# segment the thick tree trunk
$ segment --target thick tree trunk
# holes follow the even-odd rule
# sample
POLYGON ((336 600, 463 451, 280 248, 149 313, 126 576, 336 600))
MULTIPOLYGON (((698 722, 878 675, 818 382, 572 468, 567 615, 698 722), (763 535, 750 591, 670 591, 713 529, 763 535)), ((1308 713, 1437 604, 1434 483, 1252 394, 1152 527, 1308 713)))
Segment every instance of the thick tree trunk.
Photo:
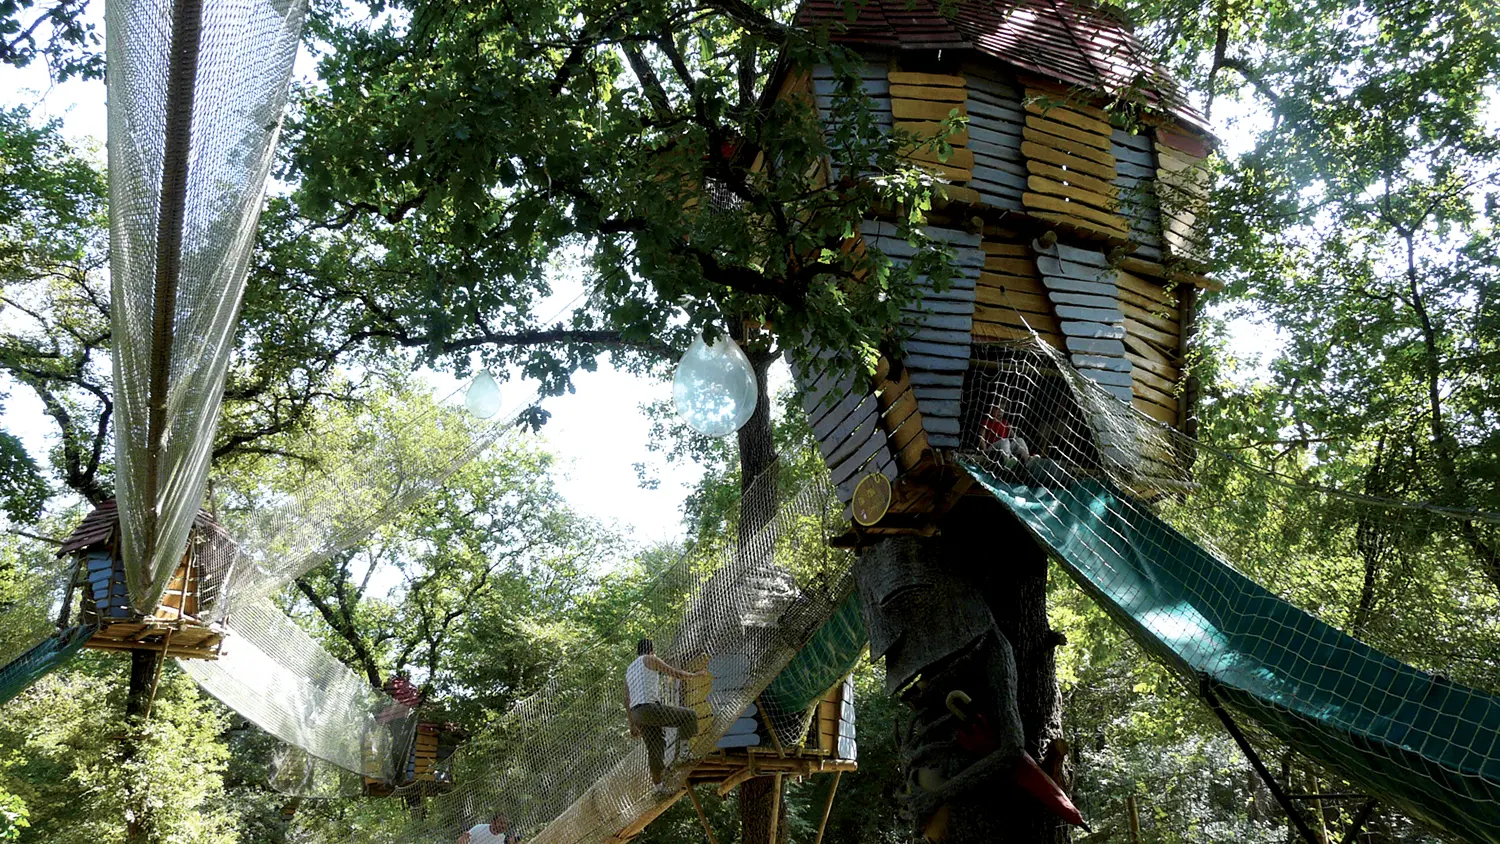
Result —
MULTIPOLYGON (((150 709, 152 690, 162 655, 148 651, 132 651, 129 682, 125 711, 127 728, 122 748, 123 760, 128 762, 140 755, 145 723, 150 709)), ((145 819, 147 800, 146 783, 137 778, 131 778, 127 783, 126 806, 127 844, 146 844, 150 839, 145 819)))
MULTIPOLYGON (((753 415, 737 434, 741 475, 742 499, 738 534, 742 553, 753 553, 752 538, 774 518, 777 506, 775 483, 757 488, 754 484, 760 476, 775 465, 776 454, 770 410, 770 401, 766 376, 776 354, 748 349, 746 351, 756 375, 758 386, 758 402, 753 415)), ((738 786, 738 801, 742 844, 784 844, 787 840, 784 794, 777 794, 779 781, 772 777, 756 777, 738 786), (777 841, 771 839, 773 804, 778 807, 777 841)))
POLYGON ((777 777, 765 776, 750 779, 738 786, 738 801, 741 826, 741 839, 744 844, 788 844, 789 836, 785 795, 777 793, 780 782, 777 777), (777 819, 775 840, 771 838, 773 807, 777 819))
POLYGON ((900 684, 919 674, 923 678, 902 696, 916 709, 905 755, 912 819, 919 833, 954 844, 1049 843, 1067 841, 1062 820, 1017 786, 1013 778, 1020 748, 1040 762, 1055 760, 1061 786, 1067 787, 1066 752, 1052 746, 1061 736, 1061 700, 1056 681, 1054 650, 1062 640, 1048 625, 1046 606, 1046 555, 1023 528, 995 502, 973 498, 946 516, 935 539, 887 539, 861 556, 860 587, 874 652, 884 653, 891 682, 900 684), (978 721, 981 715, 996 738, 978 751, 959 743, 978 721), (949 716, 949 692, 959 689, 972 699, 964 723, 949 716))

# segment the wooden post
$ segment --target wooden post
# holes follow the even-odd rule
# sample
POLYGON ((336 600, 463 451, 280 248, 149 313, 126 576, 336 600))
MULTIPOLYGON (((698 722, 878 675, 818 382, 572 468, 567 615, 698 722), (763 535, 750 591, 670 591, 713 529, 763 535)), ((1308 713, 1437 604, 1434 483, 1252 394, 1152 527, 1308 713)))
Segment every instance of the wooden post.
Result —
POLYGON ((710 844, 717 844, 716 838, 713 834, 711 827, 694 788, 690 784, 687 788, 687 792, 691 800, 705 832, 707 838, 710 844))
POLYGON ((821 844, 834 800, 842 774, 842 770, 835 772, 835 776, 832 782, 822 815, 815 839, 814 844, 821 844))
POLYGON ((1317 775, 1314 771, 1309 770, 1306 774, 1311 804, 1310 809, 1313 831, 1319 844, 1329 844, 1327 834, 1323 803, 1319 792, 1321 788, 1317 775))
POLYGON ((1131 844, 1140 844, 1140 828, 1137 804, 1135 795, 1131 794, 1126 797, 1127 820, 1131 844))
POLYGON ((778 844, 778 825, 781 800, 783 774, 778 772, 774 776, 770 825, 769 844, 778 844))
POLYGON ((763 703, 761 696, 756 696, 756 703, 759 712, 762 713, 764 723, 771 738, 778 757, 785 758, 785 752, 769 713, 763 703))
POLYGON ((1362 805, 1354 817, 1342 840, 1342 844, 1356 844, 1357 839, 1377 806, 1377 801, 1372 798, 1362 805))
POLYGON ((1200 694, 1233 738, 1278 803, 1287 814, 1296 830, 1308 844, 1317 844, 1318 840, 1300 811, 1293 804, 1286 792, 1272 775, 1238 726, 1223 707, 1213 690, 1209 677, 1205 674, 1200 676, 1200 694))

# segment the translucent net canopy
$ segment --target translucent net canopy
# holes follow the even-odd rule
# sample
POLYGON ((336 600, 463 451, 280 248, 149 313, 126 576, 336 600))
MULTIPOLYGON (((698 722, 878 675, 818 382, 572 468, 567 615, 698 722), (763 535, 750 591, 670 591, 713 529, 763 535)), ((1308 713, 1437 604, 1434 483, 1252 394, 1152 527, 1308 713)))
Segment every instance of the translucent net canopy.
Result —
POLYGON ((1494 564, 1500 517, 1336 492, 1295 482, 1205 446, 1137 412, 1076 371, 1050 345, 979 345, 965 388, 965 438, 959 462, 1051 551, 1064 570, 1151 655, 1180 677, 1191 692, 1222 702, 1252 720, 1262 731, 1430 825, 1465 841, 1500 841, 1500 700, 1488 691, 1500 687, 1500 603, 1481 573, 1494 564), (1284 598, 1317 609, 1312 615, 1284 598))
POLYGON ((110 0, 106 10, 109 116, 112 320, 117 470, 124 553, 133 605, 154 608, 184 549, 194 516, 202 502, 225 375, 263 193, 305 10, 302 0, 110 0))
MULTIPOLYGON (((758 479, 744 498, 743 510, 771 514, 759 528, 741 523, 738 541, 730 537, 713 547, 693 549, 660 574, 623 623, 626 638, 652 637, 658 654, 675 665, 710 671, 712 682, 696 687, 670 683, 664 699, 699 711, 699 734, 679 746, 669 737, 666 762, 680 765, 702 757, 824 625, 852 589, 850 552, 828 547, 826 539, 843 526, 839 503, 825 480, 778 492, 775 469, 758 479)), ((456 754, 452 771, 455 790, 427 801, 423 820, 393 835, 399 841, 449 840, 476 823, 503 810, 525 840, 539 842, 603 841, 656 804, 642 743, 628 734, 622 689, 624 670, 636 654, 626 643, 617 650, 593 649, 561 667, 545 689, 519 702, 490 729, 474 737, 456 754)), ((795 715, 770 704, 761 709, 769 723, 796 723, 795 715)))

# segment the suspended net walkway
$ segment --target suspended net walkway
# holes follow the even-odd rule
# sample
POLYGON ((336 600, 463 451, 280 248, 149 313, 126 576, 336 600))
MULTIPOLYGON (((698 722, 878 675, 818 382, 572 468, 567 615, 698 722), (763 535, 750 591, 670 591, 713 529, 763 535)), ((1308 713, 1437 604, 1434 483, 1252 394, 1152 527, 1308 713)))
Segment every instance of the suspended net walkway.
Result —
MULTIPOLYGON (((1495 568, 1500 525, 1495 516, 1317 489, 1204 446, 1132 410, 1039 343, 987 346, 965 385, 966 435, 959 462, 1045 545, 1074 580, 1151 655, 1173 671, 1191 692, 1222 702, 1255 722, 1263 731, 1421 821, 1465 841, 1500 841, 1500 700, 1480 689, 1500 688, 1500 607, 1485 573, 1495 568), (1279 592, 1318 612, 1310 615, 1282 599, 1279 592)), ((1377 457, 1366 487, 1379 489, 1383 479, 1377 457)))
POLYGON ((862 631, 825 632, 825 625, 852 592, 851 554, 828 546, 826 539, 844 524, 832 488, 819 481, 797 489, 780 488, 774 468, 755 481, 743 497, 738 525, 717 545, 693 549, 660 574, 619 627, 630 641, 578 655, 561 666, 542 690, 515 705, 494 727, 471 740, 456 757, 452 770, 456 790, 428 801, 422 821, 394 836, 399 841, 448 841, 475 823, 503 811, 529 842, 602 841, 626 828, 638 818, 679 796, 688 767, 713 750, 718 739, 754 704, 790 745, 806 727, 804 686, 831 685, 829 669, 846 671, 863 645, 862 631), (713 679, 682 682, 676 701, 699 712, 698 734, 687 741, 675 742, 669 729, 667 791, 654 791, 642 742, 629 736, 623 694, 623 670, 633 657, 636 637, 653 638, 659 656, 681 668, 707 669, 713 679), (802 671, 784 682, 781 696, 761 694, 821 630, 825 640, 802 671))

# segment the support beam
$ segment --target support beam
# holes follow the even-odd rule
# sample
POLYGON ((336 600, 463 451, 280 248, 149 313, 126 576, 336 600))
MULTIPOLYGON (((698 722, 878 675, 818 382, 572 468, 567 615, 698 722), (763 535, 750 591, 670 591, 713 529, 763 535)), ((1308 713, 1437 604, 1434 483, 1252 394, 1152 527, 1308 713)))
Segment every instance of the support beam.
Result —
POLYGON ((777 756, 785 759, 786 753, 779 739, 778 733, 773 723, 769 712, 763 702, 762 697, 758 695, 756 698, 756 705, 759 712, 764 714, 764 723, 773 743, 777 756))
POLYGON ((750 766, 742 769, 738 772, 725 779, 716 790, 717 794, 721 797, 727 796, 729 792, 742 783, 754 777, 755 773, 750 766))
POLYGON ((780 772, 774 775, 772 793, 772 803, 770 821, 770 829, 769 840, 770 844, 778 844, 778 824, 781 805, 783 782, 783 776, 780 772))
POLYGON ((1341 844, 1356 844, 1357 839, 1360 834, 1377 807, 1377 801, 1372 797, 1361 807, 1352 820, 1347 831, 1342 839, 1341 844))
POLYGON ((821 844, 841 777, 843 771, 837 771, 831 785, 830 789, 821 818, 815 839, 814 844, 821 844))
POLYGON ((1307 844, 1319 844, 1319 840, 1302 815, 1268 769, 1243 733, 1225 709, 1213 690, 1211 679, 1205 674, 1200 676, 1200 694, 1230 734, 1278 803, 1287 814, 1300 835, 1307 844))
POLYGON ((687 792, 689 796, 704 830, 709 844, 718 844, 694 787, 689 786, 687 792))

